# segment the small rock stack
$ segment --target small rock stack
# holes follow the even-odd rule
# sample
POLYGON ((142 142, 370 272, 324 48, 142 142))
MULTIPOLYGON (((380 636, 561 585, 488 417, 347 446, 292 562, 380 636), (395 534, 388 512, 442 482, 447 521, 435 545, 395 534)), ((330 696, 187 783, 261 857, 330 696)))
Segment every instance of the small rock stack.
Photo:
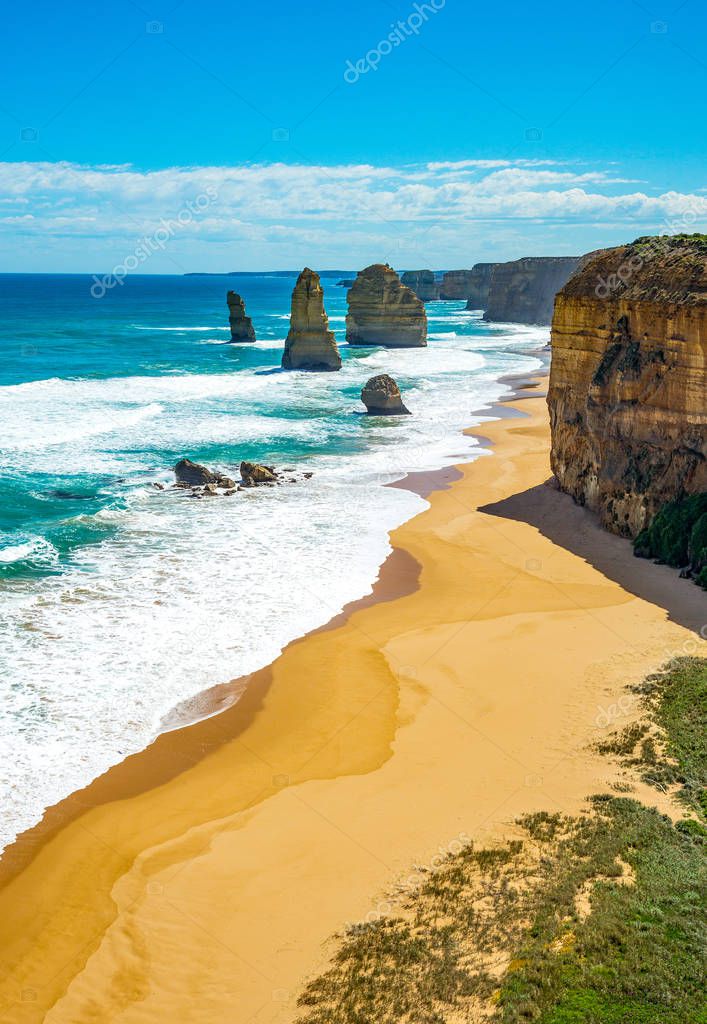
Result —
POLYGON ((256 338, 251 318, 246 315, 244 301, 241 296, 230 290, 227 294, 227 301, 229 309, 229 321, 231 333, 231 343, 249 343, 254 342, 256 338))

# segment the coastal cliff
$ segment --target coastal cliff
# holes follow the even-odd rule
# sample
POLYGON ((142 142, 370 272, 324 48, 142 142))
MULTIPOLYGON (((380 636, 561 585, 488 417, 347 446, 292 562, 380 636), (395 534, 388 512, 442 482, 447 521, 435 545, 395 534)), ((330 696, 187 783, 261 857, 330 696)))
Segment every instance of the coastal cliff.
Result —
POLYGON ((341 369, 342 362, 333 332, 329 329, 328 318, 323 306, 323 292, 318 274, 306 267, 299 276, 292 294, 290 329, 286 341, 281 365, 284 369, 318 371, 335 371, 341 369))
POLYGON ((615 533, 634 538, 666 504, 707 490, 707 235, 640 239, 631 245, 594 253, 557 296, 552 327, 552 361, 548 395, 552 435, 552 468, 561 488, 598 513, 602 524, 615 533))
POLYGON ((346 339, 349 345, 380 345, 390 347, 424 347, 427 343, 427 318, 423 302, 410 288, 402 284, 396 272, 387 264, 374 264, 359 273, 347 296, 349 307, 346 322, 346 339))
POLYGON ((401 276, 401 280, 402 284, 412 289, 419 298, 424 302, 439 299, 439 286, 436 281, 433 270, 420 270, 418 271, 406 271, 401 276))
POLYGON ((490 277, 488 300, 484 317, 487 321, 545 325, 551 323, 555 296, 580 266, 583 258, 579 257, 529 257, 518 260, 494 265, 490 277))
POLYGON ((471 293, 472 287, 473 269, 467 269, 461 270, 448 271, 444 273, 439 289, 439 295, 440 299, 449 300, 466 300, 471 293))
POLYGON ((468 289, 466 294, 467 302, 467 310, 482 310, 486 308, 489 298, 491 279, 494 268, 499 264, 491 263, 480 263, 473 266, 468 282, 468 289))

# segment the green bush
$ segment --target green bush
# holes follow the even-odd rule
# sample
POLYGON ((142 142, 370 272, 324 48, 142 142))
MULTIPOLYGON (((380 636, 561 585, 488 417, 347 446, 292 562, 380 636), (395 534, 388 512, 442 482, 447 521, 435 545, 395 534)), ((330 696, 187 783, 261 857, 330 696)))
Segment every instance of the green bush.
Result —
POLYGON ((689 542, 689 553, 690 563, 694 573, 698 573, 707 566, 707 512, 704 512, 697 520, 692 529, 689 542))
POLYGON ((683 567, 689 564, 699 572, 707 560, 707 493, 701 493, 682 500, 666 504, 657 514, 648 527, 639 534, 634 543, 634 553, 640 557, 656 558, 662 562, 675 567, 683 567))

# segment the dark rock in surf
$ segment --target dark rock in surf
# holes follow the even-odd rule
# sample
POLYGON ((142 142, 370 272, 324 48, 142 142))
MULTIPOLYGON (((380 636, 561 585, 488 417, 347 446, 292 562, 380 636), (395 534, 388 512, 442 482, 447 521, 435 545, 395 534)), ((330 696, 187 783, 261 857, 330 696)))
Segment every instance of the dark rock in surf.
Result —
POLYGON ((218 481, 218 475, 210 471, 207 467, 193 462, 187 458, 183 458, 174 467, 174 472, 176 476, 177 486, 204 486, 218 481))
POLYGON ((386 374, 381 374, 370 379, 364 387, 361 393, 361 400, 366 407, 369 415, 406 415, 411 414, 403 403, 399 387, 394 379, 386 374))
POLYGON ((267 467, 262 465, 244 461, 241 464, 240 469, 242 481, 245 486, 255 486, 263 484, 275 483, 278 478, 277 474, 272 467, 267 467))

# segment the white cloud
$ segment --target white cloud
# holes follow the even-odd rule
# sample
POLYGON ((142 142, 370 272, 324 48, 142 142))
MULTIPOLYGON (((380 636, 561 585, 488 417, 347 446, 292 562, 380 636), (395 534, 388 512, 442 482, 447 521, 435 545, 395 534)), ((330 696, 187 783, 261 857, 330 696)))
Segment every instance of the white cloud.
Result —
MULTIPOLYGON (((237 249, 242 268, 301 264, 300 255, 326 255, 327 261, 349 266, 398 251, 425 255, 428 265, 446 266, 457 252, 467 251, 472 259, 490 252, 497 258, 512 258, 526 239, 541 246, 543 228, 547 241, 541 251, 558 251, 558 231, 564 231, 564 251, 581 251, 582 243, 570 226, 609 224, 607 244, 643 233, 664 231, 672 220, 686 218, 697 227, 707 223, 707 196, 700 192, 653 195, 619 188, 632 182, 600 168, 578 170, 558 161, 498 159, 437 162, 399 167, 350 164, 331 166, 276 163, 220 167, 176 167, 146 172, 127 165, 84 166, 66 162, 0 163, 0 192, 3 196, 0 236, 3 251, 12 252, 12 242, 27 248, 40 243, 45 261, 54 258, 53 270, 72 249, 68 239, 84 239, 86 258, 108 265, 119 255, 208 192, 210 201, 175 232, 171 245, 189 265, 214 257, 209 269, 234 269, 234 265, 220 266, 229 245, 237 249)), ((149 269, 174 269, 156 257, 149 269)), ((598 243, 593 231, 591 248, 598 243)))

